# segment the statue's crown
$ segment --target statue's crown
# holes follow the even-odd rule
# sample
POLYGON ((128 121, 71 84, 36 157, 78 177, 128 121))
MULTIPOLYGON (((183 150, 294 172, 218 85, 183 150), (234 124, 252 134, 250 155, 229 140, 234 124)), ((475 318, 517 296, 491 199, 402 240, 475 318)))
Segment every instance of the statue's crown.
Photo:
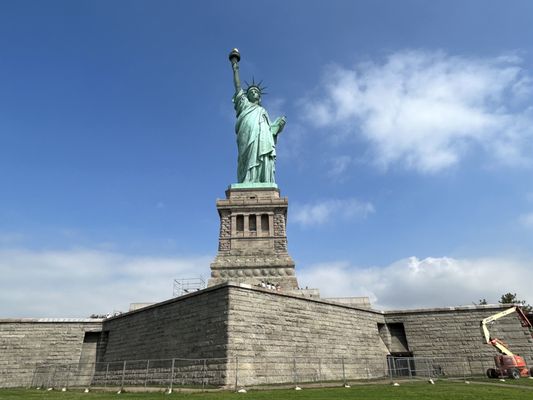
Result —
POLYGON ((268 87, 261 86, 261 85, 263 81, 261 80, 260 82, 256 83, 254 79, 255 78, 252 78, 252 82, 250 85, 246 80, 245 82, 247 86, 246 91, 247 93, 251 88, 255 88, 258 89, 261 95, 263 95, 267 94, 264 90, 268 87))

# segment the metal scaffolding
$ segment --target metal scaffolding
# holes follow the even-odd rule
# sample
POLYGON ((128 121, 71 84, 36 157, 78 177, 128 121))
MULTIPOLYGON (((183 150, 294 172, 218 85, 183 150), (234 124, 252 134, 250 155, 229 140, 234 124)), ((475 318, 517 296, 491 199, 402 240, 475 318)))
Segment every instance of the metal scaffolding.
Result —
POLYGON ((200 276, 195 278, 186 278, 174 279, 173 290, 173 297, 179 297, 183 295, 203 289, 206 287, 206 283, 203 277, 200 276))

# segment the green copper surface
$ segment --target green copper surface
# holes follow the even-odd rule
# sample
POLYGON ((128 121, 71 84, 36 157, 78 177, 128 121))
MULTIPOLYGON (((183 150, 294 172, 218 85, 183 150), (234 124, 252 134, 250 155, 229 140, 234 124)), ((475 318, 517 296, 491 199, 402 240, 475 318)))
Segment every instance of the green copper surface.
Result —
POLYGON ((286 117, 280 117, 272 122, 266 110, 261 104, 262 87, 253 83, 245 92, 241 87, 239 72, 239 65, 240 55, 237 49, 233 49, 229 56, 232 65, 235 89, 233 100, 237 118, 235 129, 237 137, 238 155, 237 177, 239 183, 253 184, 260 183, 275 183, 275 167, 277 135, 283 130, 286 122, 286 117))
POLYGON ((278 187, 277 183, 271 182, 246 182, 242 183, 235 183, 230 185, 229 188, 232 189, 268 189, 272 188, 273 189, 277 189, 278 187))

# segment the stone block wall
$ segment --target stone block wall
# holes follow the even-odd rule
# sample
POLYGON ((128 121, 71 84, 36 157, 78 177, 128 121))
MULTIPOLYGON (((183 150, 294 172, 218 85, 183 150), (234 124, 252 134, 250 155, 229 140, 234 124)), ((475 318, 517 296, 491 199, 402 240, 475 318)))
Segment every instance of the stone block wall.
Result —
MULTIPOLYGON (((280 292, 229 282, 105 320, 0 320, 0 387, 29 386, 36 364, 86 363, 88 369, 93 361, 108 363, 139 360, 176 359, 222 359, 208 364, 180 363, 180 374, 210 375, 210 383, 227 386, 284 383, 298 383, 331 380, 377 378, 388 374, 387 355, 391 352, 411 353, 415 357, 469 359, 469 368, 479 373, 492 364, 495 349, 484 343, 480 328, 480 320, 504 309, 500 307, 463 307, 383 312, 280 292)), ((524 356, 529 365, 533 365, 533 341, 527 328, 522 328, 515 313, 495 322, 490 328, 493 335, 505 341, 514 352, 524 356)), ((92 371, 83 371, 91 383, 92 371)), ((147 363, 139 363, 140 368, 146 368, 147 363)), ((171 368, 167 362, 163 368, 171 368)))
POLYGON ((102 324, 100 320, 76 319, 0 319, 0 387, 18 387, 27 386, 31 384, 36 365, 46 363, 55 364, 78 363, 82 355, 85 333, 101 331, 102 324))
MULTIPOLYGON (((352 307, 255 288, 247 288, 242 286, 229 286, 228 345, 229 358, 238 360, 238 382, 243 385, 264 384, 286 382, 305 382, 323 380, 343 380, 343 375, 351 379, 383 376, 386 372, 386 356, 388 352, 378 333, 378 323, 384 323, 384 317, 380 312, 360 309, 352 307)), ((234 373, 230 369, 229 374, 234 380, 234 373)))
MULTIPOLYGON (((509 307, 487 306, 467 306, 450 308, 414 310, 394 311, 385 313, 385 319, 387 323, 403 323, 409 349, 415 357, 428 357, 432 358, 443 357, 468 359, 473 373, 483 373, 485 369, 493 364, 493 357, 498 353, 491 345, 485 344, 480 328, 480 321, 509 307)), ((492 336, 503 340, 515 354, 521 354, 529 365, 533 365, 533 339, 528 328, 522 328, 517 314, 513 313, 494 322, 489 328, 492 336)))
MULTIPOLYGON (((419 357, 449 360, 440 364, 451 374, 466 373, 483 374, 487 368, 493 366, 493 356, 498 353, 493 347, 484 343, 480 327, 481 320, 507 308, 496 306, 477 306, 385 312, 337 304, 322 300, 304 298, 242 285, 238 286, 229 284, 228 337, 228 357, 239 362, 238 380, 244 385, 327 380, 374 378, 387 374, 387 355, 395 351, 419 357)), ((505 341, 515 353, 524 356, 528 365, 533 366, 533 341, 530 330, 522 327, 517 315, 513 313, 496 321, 490 328, 492 335, 505 341)))
POLYGON ((112 361, 181 358, 226 358, 227 330, 227 305, 228 299, 227 290, 219 289, 208 289, 170 300, 127 313, 104 321, 103 329, 107 334, 107 344, 101 360, 105 362, 112 361))

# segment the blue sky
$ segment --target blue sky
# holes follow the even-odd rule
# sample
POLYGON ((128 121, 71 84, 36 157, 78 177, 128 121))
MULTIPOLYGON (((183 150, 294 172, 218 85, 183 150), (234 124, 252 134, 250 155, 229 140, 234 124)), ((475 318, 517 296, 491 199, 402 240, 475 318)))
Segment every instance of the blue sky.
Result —
POLYGON ((271 116, 287 115, 288 123, 278 142, 277 183, 289 200, 288 243, 301 285, 319 287, 325 296, 370 296, 376 307, 393 308, 468 304, 483 297, 493 303, 508 290, 533 303, 530 267, 533 260, 533 53, 533 3, 526 1, 399 1, 271 1, 267 3, 236 1, 113 1, 13 1, 0 3, 0 316, 78 316, 127 309, 129 302, 162 300, 172 295, 172 278, 209 274, 209 264, 216 253, 219 222, 214 202, 236 178, 232 72, 227 56, 233 46, 241 49, 241 77, 263 79, 269 90, 263 101, 271 116))

